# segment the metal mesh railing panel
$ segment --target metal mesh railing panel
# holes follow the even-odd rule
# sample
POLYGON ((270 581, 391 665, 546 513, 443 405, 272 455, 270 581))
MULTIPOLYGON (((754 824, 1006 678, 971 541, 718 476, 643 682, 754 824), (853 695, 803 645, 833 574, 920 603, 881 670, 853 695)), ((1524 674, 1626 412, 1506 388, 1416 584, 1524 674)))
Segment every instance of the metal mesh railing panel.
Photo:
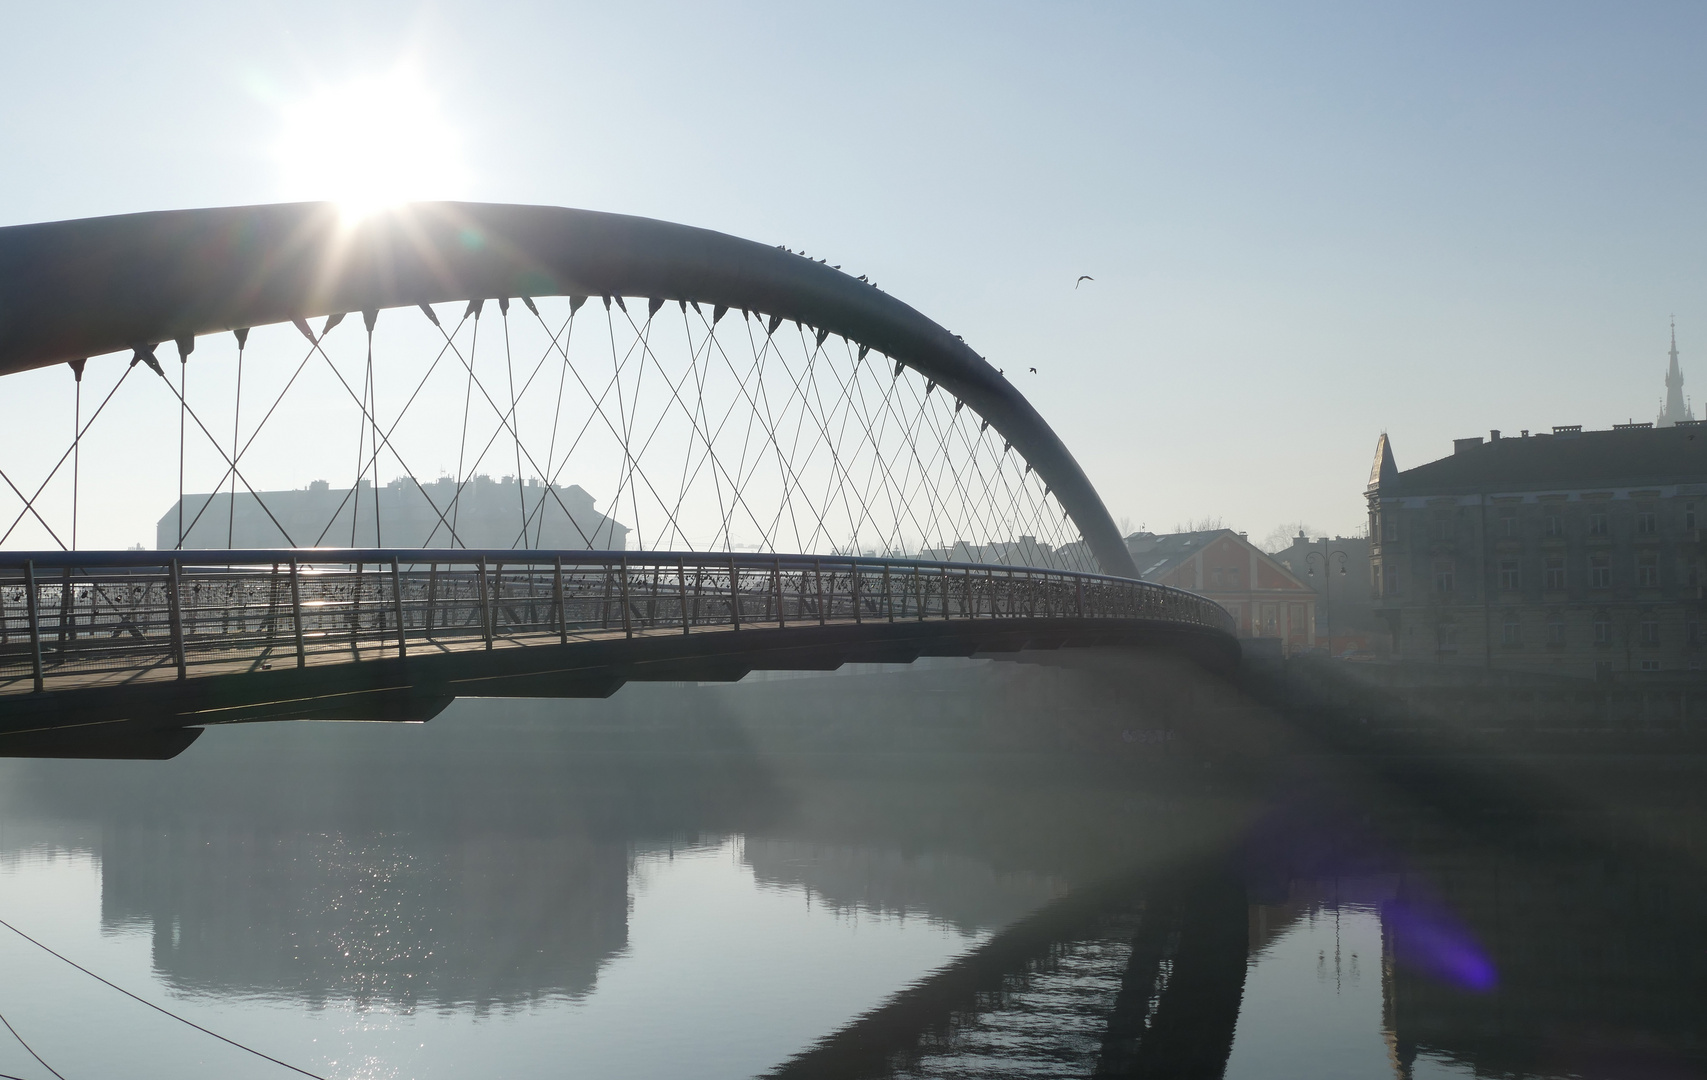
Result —
POLYGON ((146 678, 185 678, 279 667, 357 662, 417 653, 541 646, 605 638, 872 622, 1041 619, 1139 620, 1232 633, 1229 613, 1205 597, 1141 581, 1043 569, 823 556, 511 552, 499 556, 401 550, 302 553, 308 557, 162 561, 157 553, 137 553, 133 560, 106 555, 98 568, 63 562, 0 565, 0 693, 146 678))

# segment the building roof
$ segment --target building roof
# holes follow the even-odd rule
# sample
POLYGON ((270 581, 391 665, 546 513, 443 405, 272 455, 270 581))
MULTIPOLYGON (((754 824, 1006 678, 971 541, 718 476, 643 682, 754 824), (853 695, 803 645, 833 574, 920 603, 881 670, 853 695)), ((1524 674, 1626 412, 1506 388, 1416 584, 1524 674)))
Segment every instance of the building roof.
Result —
POLYGON ((1167 534, 1136 533, 1124 538, 1143 579, 1157 581, 1167 576, 1170 572, 1219 540, 1227 539, 1251 552, 1280 580, 1306 592, 1309 588, 1283 564, 1251 543, 1246 535, 1230 529, 1213 530, 1167 534))
POLYGON ((1457 440, 1455 454, 1402 472, 1388 473, 1381 456, 1391 452, 1384 435, 1379 444, 1370 489, 1382 498, 1410 496, 1459 495, 1508 491, 1605 489, 1707 482, 1707 425, 1687 424, 1674 427, 1629 426, 1602 431, 1555 429, 1555 433, 1515 437, 1457 440))
POLYGON ((1125 539, 1142 579, 1152 579, 1167 572, 1205 548, 1213 540, 1224 535, 1238 536, 1231 529, 1169 534, 1135 533, 1125 539))
POLYGON ((1372 488, 1394 479, 1397 475, 1398 471, 1387 433, 1383 431, 1379 437, 1368 486, 1372 488))

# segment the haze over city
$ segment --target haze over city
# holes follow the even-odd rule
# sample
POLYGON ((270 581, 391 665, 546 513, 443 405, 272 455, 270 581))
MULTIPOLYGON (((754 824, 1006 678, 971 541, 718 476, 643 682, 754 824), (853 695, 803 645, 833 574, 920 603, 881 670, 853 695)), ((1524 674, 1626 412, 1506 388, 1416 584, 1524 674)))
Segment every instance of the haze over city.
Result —
POLYGON ((0 48, 0 1080, 479 1077, 1202 1080, 1707 1080, 1707 406, 1706 7, 1699 4, 1000 3, 113 3, 6 5, 0 48))
MULTIPOLYGON (((1702 70, 1691 51, 1707 15, 1690 5, 1450 5, 1381 13, 1357 6, 862 6, 857 12, 787 6, 337 5, 175 6, 167 13, 118 5, 13 8, 0 107, 0 200, 7 224, 169 208, 331 197, 358 204, 421 196, 563 205, 663 217, 787 246, 866 274, 988 355, 1067 439, 1117 519, 1158 530, 1215 517, 1258 538, 1285 522, 1350 533, 1362 527, 1361 491, 1377 434, 1387 430, 1402 468, 1448 454, 1455 436, 1651 419, 1662 401, 1668 318, 1675 313, 1687 392, 1707 384, 1707 309, 1701 285, 1702 70)), ((174 496, 174 477, 140 474, 85 511, 85 534, 113 547, 142 541, 174 496)), ((35 372, 9 389, 14 436, 68 392, 62 373, 35 372)), ((128 428, 114 415, 114 444, 155 437, 160 418, 128 428)), ((291 487, 332 472, 278 476, 291 487)))

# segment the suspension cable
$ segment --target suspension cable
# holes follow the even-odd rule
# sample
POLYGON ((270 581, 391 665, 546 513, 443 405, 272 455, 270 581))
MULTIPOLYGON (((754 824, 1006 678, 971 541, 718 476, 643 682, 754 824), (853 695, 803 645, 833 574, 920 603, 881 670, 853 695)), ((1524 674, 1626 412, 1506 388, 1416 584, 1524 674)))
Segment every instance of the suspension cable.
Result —
MULTIPOLYGON (((382 435, 376 434, 376 441, 383 442, 391 452, 406 476, 411 481, 438 518, 439 524, 449 528, 449 524, 445 519, 445 514, 432 499, 401 455, 390 436, 402 422, 404 417, 445 353, 451 350, 449 339, 447 334, 447 344, 422 377, 416 388, 392 422, 392 426, 382 435)), ((305 356, 304 363, 316 355, 321 357, 346 394, 356 403, 364 418, 368 417, 369 413, 367 404, 348 383, 331 358, 304 323, 298 323, 298 329, 310 342, 309 352, 305 356)), ((357 487, 353 485, 345 493, 312 546, 317 546, 331 530, 356 491, 357 487)), ((429 319, 433 319, 436 327, 436 318, 430 314, 430 309, 422 304, 422 310, 428 313, 429 319)), ((462 543, 452 530, 452 536, 455 543, 462 543)), ((249 442, 253 443, 259 429, 251 435, 249 442)), ((430 543, 431 533, 425 542, 430 543)), ((432 530, 436 533, 438 525, 432 530)), ((275 401, 275 409, 278 401, 275 401)))
POLYGON ((467 362, 468 378, 465 393, 465 406, 459 448, 457 487, 451 504, 451 531, 454 539, 459 518, 460 499, 464 482, 463 469, 466 451, 466 439, 474 379, 474 360, 477 354, 479 322, 484 300, 470 301, 463 317, 465 322, 471 313, 474 319, 469 355, 467 362))
MULTIPOLYGON (((20 514, 18 520, 22 520, 25 515, 33 516, 59 547, 63 550, 69 550, 66 545, 33 505, 33 500, 26 498, 13 482, 3 469, 0 469, 0 477, 24 505, 25 509, 20 514)), ((16 528, 16 520, 13 527, 16 528)))
MULTIPOLYGON (((4 919, 0 919, 0 925, 45 952, 80 972, 132 999, 185 1025, 255 1056, 314 1080, 327 1080, 327 1078, 286 1062, 215 1032, 146 999, 112 982, 79 964, 25 933, 4 919)), ((44 1060, 43 1065, 53 1072, 44 1060)), ((61 1075, 54 1071, 56 1077, 61 1075)))
MULTIPOLYGON (((4 533, 0 533, 0 544, 5 543, 25 517, 34 516, 51 534, 52 531, 34 508, 34 500, 39 497, 73 453, 73 447, 68 447, 31 496, 25 498, 0 469, 0 475, 18 496, 24 507, 17 515, 4 533)), ((84 426, 84 431, 93 424, 109 403, 128 377, 134 366, 134 362, 125 371, 97 408, 92 416, 89 424, 84 426)))
POLYGON ((185 458, 187 423, 187 357, 194 347, 194 337, 179 338, 176 342, 180 359, 180 385, 178 389, 180 404, 180 438, 178 467, 177 536, 176 549, 183 549, 184 535, 185 458))
MULTIPOLYGON (((541 480, 550 486, 559 423, 561 419, 562 403, 568 368, 567 349, 573 337, 575 306, 571 300, 572 305, 564 336, 564 365, 559 371, 559 382, 553 416, 553 422, 546 462, 546 474, 541 480)), ((542 543, 545 515, 544 511, 546 492, 542 492, 538 505, 538 521, 535 526, 534 548, 538 549, 542 543)), ((524 297, 524 301, 543 327, 549 331, 549 327, 530 298, 524 297)), ((558 335, 553 334, 554 346, 558 335)), ((524 547, 525 543, 525 525, 524 521, 524 547)))
POLYGON ((63 1076, 43 1059, 22 1037, 4 1016, 0 1013, 0 1021, 23 1048, 49 1072, 60 1080, 66 1080, 63 1076))
POLYGON ((379 445, 379 434, 377 428, 377 402, 374 376, 373 353, 373 333, 378 313, 377 308, 362 311, 367 333, 367 389, 368 405, 366 410, 370 426, 371 474, 374 491, 374 502, 376 547, 383 547, 380 487, 378 482, 377 461, 379 445))
POLYGON ((519 432, 519 419, 511 347, 510 327, 508 321, 509 299, 501 296, 498 301, 503 326, 505 357, 510 399, 510 426, 515 446, 516 478, 521 519, 521 531, 522 543, 525 549, 528 518, 521 462, 522 453, 519 432))
MULTIPOLYGON (((491 439, 489 439, 479 458, 476 459, 476 467, 478 467, 478 461, 483 460, 486 452, 501 433, 506 430, 510 430, 512 414, 507 414, 486 389, 484 385, 477 377, 473 377, 472 354, 468 357, 464 357, 459 349, 455 347, 454 342, 450 340, 450 334, 440 327, 441 335, 445 336, 452 352, 470 372, 472 385, 481 389, 483 398, 486 403, 499 418, 499 427, 495 430, 491 439)), ((573 517, 556 492, 548 488, 547 493, 559 506, 572 522, 573 517)), ((544 471, 524 446, 522 452, 526 459, 528 464, 538 472, 544 471)), ((466 480, 458 485, 457 494, 459 498, 462 487, 466 485, 466 480)), ((566 457, 563 468, 569 463, 566 457)), ((535 375, 540 367, 536 365, 535 375)), ((603 417, 602 409, 598 414, 603 417)), ((541 365, 545 357, 542 356, 541 365)), ((612 524, 616 524, 613 519, 612 524)))
MULTIPOLYGON (((234 398, 232 460, 236 461, 239 457, 240 413, 242 386, 243 364, 248 334, 248 327, 235 330, 238 347, 238 355, 236 375, 236 386, 234 398)), ((228 508, 228 549, 234 548, 234 523, 236 490, 236 478, 233 473, 230 483, 230 496, 228 508)))
MULTIPOLYGON (((368 369, 362 381, 362 395, 359 401, 360 414, 357 419, 358 441, 352 491, 353 498, 350 543, 352 549, 356 544, 360 505, 360 485, 366 474, 366 463, 364 448, 368 427, 367 423, 368 403, 367 397, 371 371, 371 349, 368 356, 368 369)), ((331 327, 330 323, 315 343, 317 348, 322 347, 321 343, 331 327)))
POLYGON ((258 504, 284 538, 288 546, 297 546, 288 531, 278 520, 233 461, 226 457, 223 447, 195 412, 187 407, 187 401, 173 388, 162 371, 161 377, 169 392, 177 393, 182 408, 187 414, 189 418, 195 420, 203 435, 221 457, 250 494, 255 497, 258 504))
POLYGON ((78 544, 80 478, 81 393, 81 385, 87 359, 83 358, 69 362, 75 378, 74 403, 73 480, 71 547, 76 551, 78 544))

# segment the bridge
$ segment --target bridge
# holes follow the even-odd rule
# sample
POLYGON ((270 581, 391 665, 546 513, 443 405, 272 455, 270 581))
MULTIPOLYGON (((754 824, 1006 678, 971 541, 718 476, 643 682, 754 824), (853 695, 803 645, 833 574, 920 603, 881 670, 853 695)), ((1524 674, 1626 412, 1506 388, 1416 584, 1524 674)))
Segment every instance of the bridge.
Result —
POLYGON ((629 680, 736 680, 748 672, 1080 646, 1171 648, 1212 666, 1236 661, 1231 617, 1208 599, 1141 581, 1102 500, 1058 436, 1000 371, 958 337, 859 276, 790 250, 649 219, 546 207, 435 202, 354 218, 325 203, 150 213, 0 229, 0 373, 15 390, 13 437, 0 436, 0 496, 14 500, 0 549, 0 754, 171 757, 212 723, 278 719, 428 719, 457 696, 604 696, 629 680), (90 506, 107 508, 176 471, 178 499, 160 525, 158 550, 91 550, 78 543, 90 506), (57 458, 47 440, 62 403, 71 432, 57 458), (306 470, 354 473, 336 492, 306 470), (437 457, 444 476, 423 481, 417 466, 437 457), (508 547, 472 542, 499 527, 508 547), (514 468, 495 485, 481 468, 514 468))

